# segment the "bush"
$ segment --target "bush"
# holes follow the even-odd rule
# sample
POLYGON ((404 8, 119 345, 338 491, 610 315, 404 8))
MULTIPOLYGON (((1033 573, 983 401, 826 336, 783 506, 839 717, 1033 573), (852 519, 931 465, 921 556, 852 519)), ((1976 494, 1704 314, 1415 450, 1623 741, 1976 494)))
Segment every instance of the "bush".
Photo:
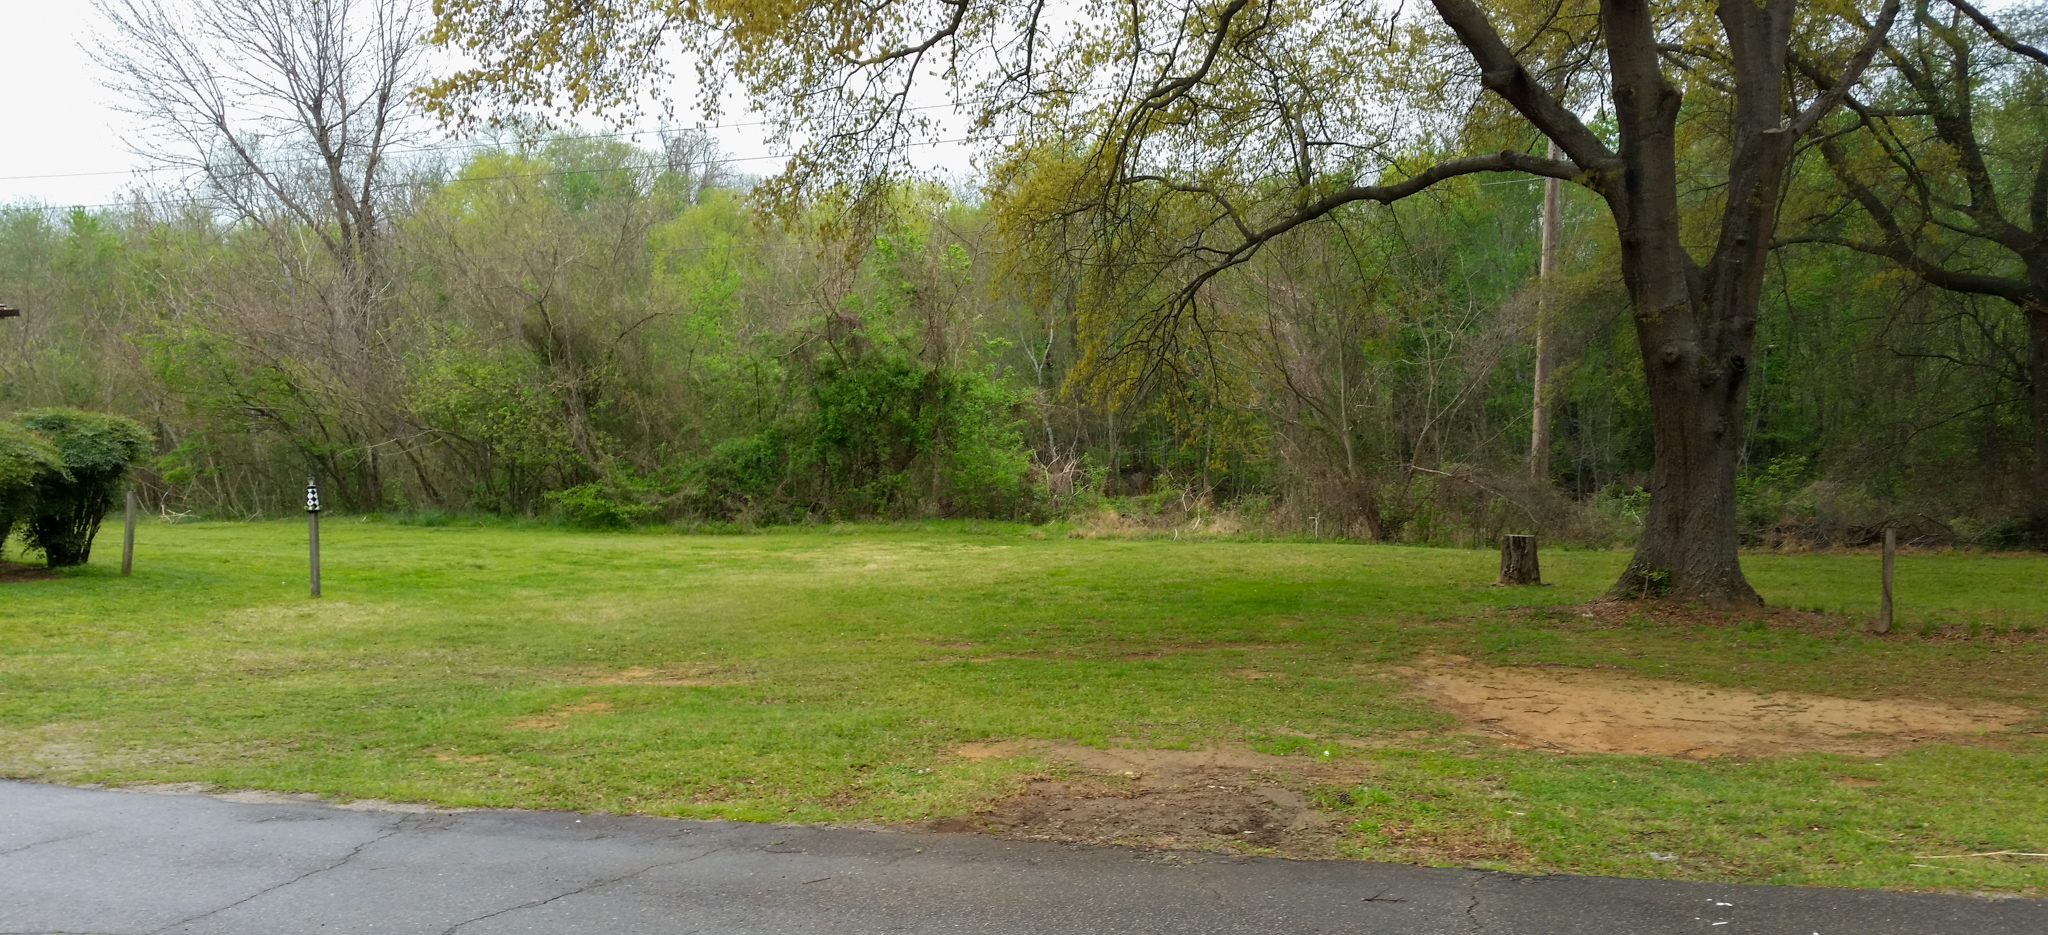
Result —
MULTIPOLYGON (((1024 395, 984 373, 927 363, 894 351, 872 351, 843 361, 824 361, 808 372, 807 405, 752 433, 722 440, 706 454, 677 467, 674 505, 689 516, 747 523, 791 522, 809 518, 857 519, 925 514, 1009 519, 1029 513, 1031 462, 1016 415, 1024 395)), ((596 516, 601 489, 577 502, 577 509, 596 516)))
POLYGON ((786 485, 789 471, 789 458, 781 431, 773 427, 758 433, 721 442, 709 454, 690 465, 685 472, 684 503, 694 513, 703 516, 754 521, 781 518, 783 512, 802 513, 801 509, 783 510, 777 500, 786 485))
POLYGON ((831 512, 854 518, 901 513, 918 502, 930 503, 942 514, 999 517, 1014 515, 1030 463, 1015 411, 1023 396, 979 373, 923 363, 902 355, 875 353, 846 363, 821 366, 812 387, 813 416, 799 432, 811 440, 807 458, 817 471, 831 512))
POLYGON ((5 544, 15 523, 34 516, 39 482, 45 476, 69 478, 62 457, 49 440, 18 425, 0 422, 0 554, 4 554, 5 544))
POLYGON ((662 509, 663 492, 655 482, 618 472, 600 481, 583 484, 546 495, 562 512, 571 524, 588 528, 618 528, 629 527, 651 518, 662 509))
POLYGON ((43 552, 50 567, 85 564, 101 521, 121 489, 128 466, 140 460, 150 447, 150 434, 139 424, 127 418, 68 409, 44 409, 23 414, 15 420, 18 427, 46 440, 61 460, 61 470, 43 470, 36 476, 33 507, 26 513, 25 541, 43 552))

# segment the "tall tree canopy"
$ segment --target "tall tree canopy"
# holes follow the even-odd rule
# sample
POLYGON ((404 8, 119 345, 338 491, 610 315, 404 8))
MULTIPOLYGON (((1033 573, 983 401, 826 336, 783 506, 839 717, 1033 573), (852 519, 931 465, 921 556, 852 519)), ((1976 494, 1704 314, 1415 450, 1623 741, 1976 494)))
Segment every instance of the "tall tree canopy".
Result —
POLYGON ((1636 0, 1492 5, 1438 0, 1419 18, 1379 4, 1192 0, 1173 6, 1095 2, 1071 8, 1036 0, 917 0, 794 4, 753 0, 564 0, 539 6, 445 0, 437 38, 479 58, 479 66, 438 83, 429 96, 445 115, 478 115, 489 102, 617 110, 663 76, 670 46, 695 55, 705 102, 715 101, 728 74, 805 147, 771 193, 792 200, 852 182, 863 190, 901 169, 901 145, 938 125, 919 107, 919 81, 934 80, 975 114, 975 124, 1033 161, 1004 180, 1044 192, 1012 203, 1030 228, 1079 228, 1064 254, 1112 276, 1115 287, 1093 293, 1145 309, 1105 341, 1109 361, 1129 352, 1154 360, 1187 335, 1200 336, 1203 292, 1215 275, 1352 202, 1395 202, 1462 175, 1509 172, 1561 178, 1594 192, 1613 218, 1654 414, 1655 459, 1646 529, 1616 593, 1654 593, 1724 605, 1758 602, 1736 559, 1735 485, 1751 349, 1776 214, 1796 145, 1860 78, 1899 10, 1777 0, 1665 5, 1636 0), (1796 53, 1829 77, 1821 82, 1791 67, 1796 53), (1560 159, 1533 154, 1540 138, 1557 143, 1560 159))

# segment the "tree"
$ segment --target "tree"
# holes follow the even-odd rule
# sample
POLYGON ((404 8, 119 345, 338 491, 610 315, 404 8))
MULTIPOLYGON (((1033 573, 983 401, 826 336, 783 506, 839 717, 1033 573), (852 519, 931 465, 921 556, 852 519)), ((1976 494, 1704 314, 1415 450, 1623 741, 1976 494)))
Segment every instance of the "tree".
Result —
POLYGON ((715 137, 702 128, 664 128, 659 134, 664 170, 679 188, 687 204, 694 205, 710 190, 730 187, 738 180, 730 160, 715 137))
POLYGON ((91 546, 101 522, 122 487, 128 467, 148 453, 151 437, 142 426, 124 417, 65 409, 42 409, 23 414, 16 419, 19 427, 45 439, 61 460, 61 466, 46 466, 35 476, 32 506, 27 514, 26 542, 44 552, 48 566, 59 567, 83 564, 89 560, 91 546))
POLYGON ((413 453, 401 440, 416 434, 380 418, 371 400, 395 395, 400 348, 394 334, 384 244, 392 225, 389 208, 401 193, 394 157, 423 130, 411 95, 424 76, 422 34, 427 12, 423 0, 94 0, 105 24, 94 53, 109 86, 146 128, 136 147, 161 166, 187 170, 213 216, 229 222, 220 238, 261 236, 266 250, 242 252, 217 268, 198 263, 168 271, 179 277, 158 287, 166 295, 158 375, 183 390, 188 406, 237 413, 248 423, 280 436, 326 478, 343 506, 374 510, 386 494, 381 458, 413 453))
MULTIPOLYGON (((1747 369, 1779 197, 1796 141, 1834 108, 1870 61, 1899 8, 1887 0, 1867 28, 1795 0, 1724 0, 1709 10, 1628 0, 1483 8, 1469 0, 1435 0, 1432 22, 1412 22, 1377 7, 1243 0, 1189 0, 1174 10, 1103 3, 1074 18, 1040 0, 932 0, 922 3, 586 2, 510 8, 488 0, 446 0, 436 38, 480 58, 482 64, 434 85, 429 97, 443 115, 470 115, 480 100, 602 108, 628 104, 646 78, 663 74, 661 54, 671 40, 699 56, 701 80, 731 74, 789 130, 808 130, 811 142, 769 194, 783 197, 902 171, 897 146, 934 122, 911 105, 920 74, 932 73, 978 105, 975 127, 1020 135, 1012 151, 1078 153, 1060 179, 1038 179, 1037 228, 1050 236, 1059 226, 1086 226, 1082 259, 1117 275, 1119 300, 1153 299, 1155 313, 1110 336, 1110 353, 1160 358, 1193 328, 1209 281, 1293 232, 1355 202, 1394 202, 1471 173, 1529 173, 1582 185, 1603 199, 1621 235, 1621 261, 1654 408, 1656 456, 1647 526, 1616 594, 1656 593, 1721 605, 1757 603, 1737 561, 1734 498, 1747 369), (1680 114, 1716 131, 1710 199, 1689 195, 1680 114), (1837 76, 1828 88, 1790 80, 1794 45, 1837 76), (1612 109, 1611 144, 1578 113, 1604 96, 1612 109), (1405 123, 1376 120, 1375 100, 1407 99, 1405 123), (1527 152, 1532 135, 1557 143, 1561 159, 1527 152), (1433 117, 1447 101, 1469 105, 1454 124, 1433 117), (1444 153, 1412 171, 1396 155, 1444 153)), ((1048 167, 1043 162, 995 180, 1016 187, 1048 167)))
MULTIPOLYGON (((2018 37, 2042 32, 2038 8, 2002 12, 2007 26, 1963 0, 1918 0, 1910 23, 1886 40, 1870 91, 1849 93, 1843 119, 1821 128, 1815 143, 1838 187, 1833 198, 1807 219, 1808 231, 1783 238, 1779 244, 1827 244, 1882 258, 1935 288, 2007 302, 2025 318, 2026 348, 2008 357, 2007 378, 2026 389, 2034 463, 2030 503, 2030 539, 2048 546, 2048 125, 2041 116, 2048 99, 2048 52, 2018 37)), ((1836 87, 1844 81, 1818 62, 1798 62, 1818 83, 1836 87)), ((1981 330, 1991 335, 1996 325, 1982 322, 1981 330)))
POLYGON ((250 220, 271 222, 279 211, 304 225, 346 269, 364 274, 383 223, 379 208, 388 195, 389 152, 416 134, 409 95, 424 76, 418 35, 426 12, 417 0, 192 0, 176 9, 161 0, 95 0, 110 32, 100 37, 96 58, 128 109, 156 133, 144 152, 161 163, 194 171, 229 209, 250 220))

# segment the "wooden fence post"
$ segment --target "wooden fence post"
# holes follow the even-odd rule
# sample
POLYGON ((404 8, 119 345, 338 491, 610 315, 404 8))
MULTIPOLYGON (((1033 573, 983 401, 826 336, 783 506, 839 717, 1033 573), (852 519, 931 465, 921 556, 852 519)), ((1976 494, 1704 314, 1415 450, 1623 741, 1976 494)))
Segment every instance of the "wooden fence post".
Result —
POLYGON ((1501 555, 1499 585, 1537 585, 1541 584, 1536 539, 1534 535, 1511 534, 1504 537, 1501 555))
POLYGON ((319 512, 311 510, 308 514, 309 520, 309 554, 310 576, 310 593, 312 597, 321 597, 319 523, 319 512))
POLYGON ((134 553, 136 522, 136 509, 135 494, 132 488, 126 491, 125 500, 124 537, 121 567, 121 575, 126 576, 131 575, 134 553))
POLYGON ((1892 627, 1894 614, 1893 591, 1895 557, 1896 553, 1896 531, 1888 527, 1884 532, 1882 555, 1881 588, 1880 608, 1874 631, 1880 634, 1890 633, 1892 627))

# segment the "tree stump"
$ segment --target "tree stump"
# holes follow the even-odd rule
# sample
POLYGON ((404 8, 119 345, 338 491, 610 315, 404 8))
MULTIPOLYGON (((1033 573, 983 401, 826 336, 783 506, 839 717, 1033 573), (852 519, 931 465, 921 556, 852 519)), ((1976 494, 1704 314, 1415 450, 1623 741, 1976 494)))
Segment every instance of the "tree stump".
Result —
POLYGON ((1541 585, 1536 539, 1534 535, 1507 535, 1503 541, 1498 584, 1508 586, 1541 585))

